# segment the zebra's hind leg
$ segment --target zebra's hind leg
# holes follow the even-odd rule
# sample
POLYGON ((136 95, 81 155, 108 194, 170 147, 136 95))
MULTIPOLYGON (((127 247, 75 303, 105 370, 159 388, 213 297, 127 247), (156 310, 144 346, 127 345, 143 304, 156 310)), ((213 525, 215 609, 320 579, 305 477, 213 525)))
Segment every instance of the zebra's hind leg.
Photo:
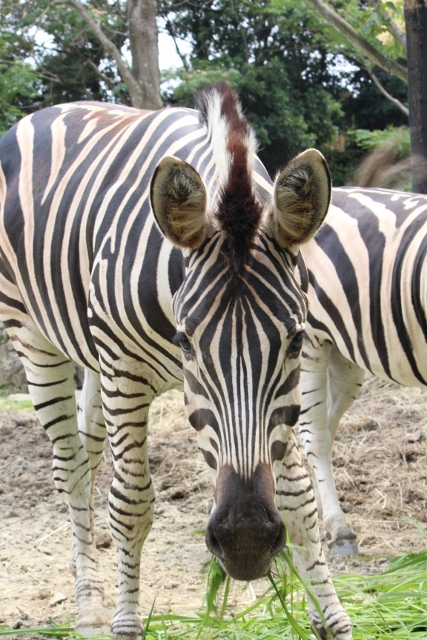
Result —
POLYGON ((88 456, 78 434, 77 413, 74 386, 74 365, 62 353, 43 337, 29 317, 23 313, 5 323, 14 345, 20 356, 26 371, 29 390, 38 417, 53 445, 53 476, 55 485, 68 507, 71 521, 76 570, 75 594, 79 607, 79 615, 76 630, 84 635, 93 635, 104 631, 108 623, 102 603, 102 586, 96 570, 95 555, 91 526, 91 469, 88 456))
POLYGON ((355 534, 347 525, 345 516, 341 508, 333 479, 332 458, 332 447, 338 425, 343 414, 352 404, 360 389, 364 374, 363 370, 343 357, 335 346, 330 341, 313 340, 304 344, 301 375, 302 397, 302 405, 300 417, 300 436, 303 443, 307 459, 312 469, 314 486, 319 512, 329 538, 331 553, 347 556, 359 555, 355 534))
POLYGON ((307 580, 308 591, 316 597, 320 608, 320 614, 314 602, 308 597, 312 623, 318 636, 323 640, 332 637, 336 640, 352 640, 352 627, 350 619, 340 604, 330 577, 320 540, 316 502, 312 486, 307 472, 304 466, 294 433, 291 431, 280 472, 277 478, 276 501, 278 508, 282 510, 292 548, 293 560, 302 578, 307 580))
POLYGON ((111 532, 116 542, 118 555, 118 608, 111 625, 111 630, 115 640, 133 640, 142 634, 142 624, 139 612, 139 589, 141 553, 143 544, 152 526, 154 511, 154 490, 152 485, 148 460, 147 441, 147 423, 149 407, 154 396, 154 389, 148 378, 144 377, 145 368, 138 362, 128 361, 120 358, 112 361, 110 353, 104 354, 110 361, 106 363, 101 357, 101 391, 106 425, 113 456, 114 474, 109 496, 109 511, 111 532))

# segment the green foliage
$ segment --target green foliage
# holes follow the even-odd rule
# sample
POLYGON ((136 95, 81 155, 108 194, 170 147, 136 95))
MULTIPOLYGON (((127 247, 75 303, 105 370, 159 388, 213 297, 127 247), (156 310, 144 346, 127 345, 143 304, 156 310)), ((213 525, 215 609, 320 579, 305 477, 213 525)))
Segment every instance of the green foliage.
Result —
POLYGON ((197 91, 205 85, 223 81, 229 82, 232 86, 237 86, 241 75, 239 71, 235 69, 226 69, 220 66, 216 66, 212 63, 205 64, 202 60, 197 68, 187 69, 182 68, 177 70, 171 69, 163 72, 162 76, 163 82, 167 83, 168 88, 164 92, 163 98, 170 104, 177 106, 194 106, 194 96, 197 91), (173 81, 172 87, 168 82, 173 81))
POLYGON ((16 40, 11 34, 3 33, 0 37, 0 133, 1 136, 22 117, 26 114, 29 107, 38 97, 37 88, 39 77, 37 73, 31 65, 20 58, 22 52, 17 45, 16 40))
MULTIPOLYGON (((397 127, 408 125, 408 117, 391 102, 383 97, 375 86, 365 70, 361 69, 354 72, 351 77, 351 91, 344 90, 342 94, 342 104, 345 115, 346 128, 351 129, 361 128, 366 129, 382 129, 390 125, 397 127)), ((383 87, 403 104, 407 105, 408 91, 407 85, 400 80, 378 69, 376 75, 383 87)))
MULTIPOLYGON (((172 37, 185 39, 192 44, 192 53, 183 57, 183 69, 166 71, 164 99, 167 104, 192 106, 194 91, 204 84, 226 78, 239 93, 246 115, 255 128, 260 145, 260 156, 272 176, 290 158, 309 146, 316 146, 325 154, 330 164, 335 185, 346 183, 364 151, 346 133, 355 129, 383 129, 390 125, 397 127, 407 124, 405 116, 380 94, 345 38, 328 24, 308 5, 290 0, 241 0, 235 3, 224 0, 159 0, 158 11, 172 37), (345 151, 335 145, 338 133, 347 137, 345 151)), ((129 94, 118 73, 116 65, 91 32, 82 18, 66 1, 53 3, 49 0, 5 0, 0 4, 1 34, 0 132, 4 132, 22 115, 51 104, 88 99, 129 104, 129 94)), ((403 59, 404 52, 388 32, 390 19, 402 26, 402 1, 356 0, 329 0, 330 4, 371 42, 391 57, 403 59)), ((117 48, 124 51, 130 46, 126 20, 126 0, 85 0, 85 6, 117 48)), ((406 102, 406 88, 402 82, 376 69, 376 75, 387 90, 402 101, 406 102)))
MULTIPOLYGON (((15 64, 21 59, 24 51, 29 65, 38 78, 37 92, 33 97, 34 101, 33 110, 53 104, 84 99, 116 101, 128 103, 128 92, 121 82, 117 72, 116 66, 79 14, 68 3, 53 3, 48 0, 28 0, 24 3, 19 0, 5 0, 0 6, 0 17, 4 26, 3 32, 16 41, 15 50, 11 55, 15 64)), ((127 35, 125 9, 123 3, 119 2, 112 4, 107 0, 90 0, 84 3, 91 14, 101 25, 104 31, 119 49, 126 43, 127 35)))
MULTIPOLYGON (((192 43, 193 49, 183 69, 168 72, 166 79, 171 81, 164 95, 166 103, 191 105, 194 89, 218 79, 227 79, 239 93, 246 115, 255 128, 260 145, 260 156, 271 175, 290 158, 309 146, 316 146, 324 153, 330 165, 335 186, 348 183, 364 152, 347 133, 355 128, 383 128, 389 125, 400 126, 407 123, 407 117, 380 93, 367 73, 356 59, 354 51, 342 35, 329 25, 307 5, 289 0, 263 0, 255 4, 249 1, 231 3, 221 0, 209 1, 163 0, 158 7, 171 33, 192 43), (336 140, 339 133, 346 138, 345 149, 337 148, 336 140)), ((389 33, 389 20, 393 19, 402 26, 403 12, 401 3, 382 3, 377 12, 378 1, 370 0, 362 4, 357 0, 330 3, 375 46, 392 57, 404 56, 403 50, 389 33)), ((407 87, 403 82, 377 69, 376 75, 387 90, 403 102, 407 100, 407 87)))
POLYGON ((246 115, 256 131, 260 146, 260 156, 270 173, 274 175, 278 168, 298 153, 308 147, 327 143, 336 133, 342 118, 340 103, 336 96, 337 77, 331 70, 327 50, 312 47, 313 28, 304 11, 297 7, 290 8, 278 21, 271 0, 264 0, 255 4, 249 1, 234 3, 218 0, 213 3, 171 0, 160 5, 160 11, 177 37, 184 37, 191 40, 194 48, 187 61, 187 67, 168 74, 167 79, 173 80, 163 98, 170 104, 191 104, 194 89, 218 79, 227 79, 238 92, 246 115))
MULTIPOLYGON (((384 2, 380 0, 331 0, 324 0, 328 4, 374 47, 381 51, 385 55, 394 60, 406 58, 406 52, 399 42, 391 35, 390 28, 391 20, 404 31, 403 1, 399 0, 384 2)), ((341 32, 338 31, 322 17, 307 3, 301 3, 304 11, 317 26, 316 33, 316 42, 326 44, 331 49, 335 49, 336 53, 340 52, 351 59, 358 58, 360 63, 364 61, 354 49, 341 32)), ((286 13, 294 4, 292 0, 272 0, 273 9, 277 14, 286 13)))
POLYGON ((339 13, 364 37, 374 46, 381 50, 383 53, 392 59, 406 58, 406 52, 396 39, 391 36, 390 31, 390 20, 392 20, 404 30, 403 4, 402 0, 384 2, 380 1, 360 2, 357 0, 349 0, 339 4, 339 13))
MULTIPOLYGON (((43 57, 41 64, 45 79, 43 93, 45 104, 51 104, 86 99, 128 103, 128 93, 118 77, 115 65, 105 52, 102 46, 89 29, 81 16, 68 5, 64 4, 57 7, 43 18, 42 24, 43 29, 50 39, 50 47, 43 57)), ((112 41, 120 48, 126 40, 125 19, 120 1, 112 5, 106 0, 93 0, 87 4, 94 18, 98 20, 112 41)))
POLYGON ((392 145, 395 151, 396 156, 401 158, 410 156, 410 142, 409 127, 404 127, 395 128, 390 126, 383 130, 372 130, 356 129, 350 133, 358 146, 365 150, 372 150, 379 146, 386 144, 392 145))

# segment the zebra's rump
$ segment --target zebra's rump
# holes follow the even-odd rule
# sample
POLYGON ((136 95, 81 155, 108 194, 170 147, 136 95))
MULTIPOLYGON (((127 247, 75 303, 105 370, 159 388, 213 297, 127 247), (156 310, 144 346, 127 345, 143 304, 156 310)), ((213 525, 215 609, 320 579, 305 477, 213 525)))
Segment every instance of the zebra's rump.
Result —
POLYGON ((411 386, 427 385, 427 328, 426 315, 427 293, 427 200, 425 196, 375 189, 341 188, 333 191, 332 204, 325 223, 316 237, 304 247, 303 252, 309 274, 309 290, 310 308, 308 318, 312 333, 332 341, 343 355, 361 367, 385 379, 390 379, 411 386))

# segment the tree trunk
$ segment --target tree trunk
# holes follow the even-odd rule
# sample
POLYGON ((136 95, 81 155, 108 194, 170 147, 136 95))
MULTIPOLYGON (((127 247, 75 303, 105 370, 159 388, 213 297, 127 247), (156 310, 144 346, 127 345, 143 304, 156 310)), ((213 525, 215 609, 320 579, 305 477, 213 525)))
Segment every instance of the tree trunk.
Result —
POLYGON ((411 148, 412 187, 414 192, 427 194, 427 7, 426 0, 404 0, 404 10, 406 26, 407 40, 408 80, 408 94, 411 148))
POLYGON ((127 11, 131 53, 132 57, 132 74, 141 89, 141 104, 132 104, 136 107, 148 109, 158 109, 162 107, 162 103, 160 95, 160 75, 158 59, 158 35, 156 19, 156 0, 127 0, 127 11))

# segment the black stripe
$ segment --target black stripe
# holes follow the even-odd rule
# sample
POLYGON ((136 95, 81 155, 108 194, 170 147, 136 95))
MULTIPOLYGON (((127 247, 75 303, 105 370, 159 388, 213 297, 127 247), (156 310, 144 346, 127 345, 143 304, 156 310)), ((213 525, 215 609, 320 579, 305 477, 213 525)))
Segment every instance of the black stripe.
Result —
MULTIPOLYGON (((335 230, 325 223, 314 240, 335 266, 336 273, 343 287, 351 312, 357 338, 357 347, 365 366, 369 369, 369 359, 363 341, 362 321, 360 304, 361 300, 358 278, 352 263, 349 258, 346 247, 343 247, 335 230)), ((352 360, 356 361, 353 346, 346 330, 338 309, 319 286, 313 273, 309 269, 309 280, 315 290, 321 306, 325 308, 345 341, 346 346, 352 360)), ((379 302, 374 294, 377 310, 379 302)), ((374 296, 371 290, 370 301, 374 296)), ((309 310, 310 322, 312 317, 309 310)))
MULTIPOLYGON (((403 264, 407 255, 410 251, 411 247, 411 243, 419 230, 425 224, 424 219, 420 216, 406 229, 402 237, 395 257, 393 269, 390 304, 393 318, 399 338, 400 344, 408 360, 415 378, 425 385, 427 381, 421 374, 418 368, 414 354, 415 345, 414 345, 407 329, 407 324, 404 314, 405 301, 402 297, 402 286, 407 286, 403 281, 402 274, 403 264)), ((418 312, 417 319, 422 314, 423 320, 424 340, 426 337, 426 324, 425 311, 420 314, 421 300, 420 302, 421 295, 420 280, 416 281, 417 272, 414 272, 411 284, 411 300, 414 307, 414 296, 418 301, 418 312)), ((426 239, 424 239, 424 243, 423 251, 417 255, 418 263, 426 258, 426 239)), ((418 279, 420 276, 421 270, 421 266, 418 266, 418 279)))

